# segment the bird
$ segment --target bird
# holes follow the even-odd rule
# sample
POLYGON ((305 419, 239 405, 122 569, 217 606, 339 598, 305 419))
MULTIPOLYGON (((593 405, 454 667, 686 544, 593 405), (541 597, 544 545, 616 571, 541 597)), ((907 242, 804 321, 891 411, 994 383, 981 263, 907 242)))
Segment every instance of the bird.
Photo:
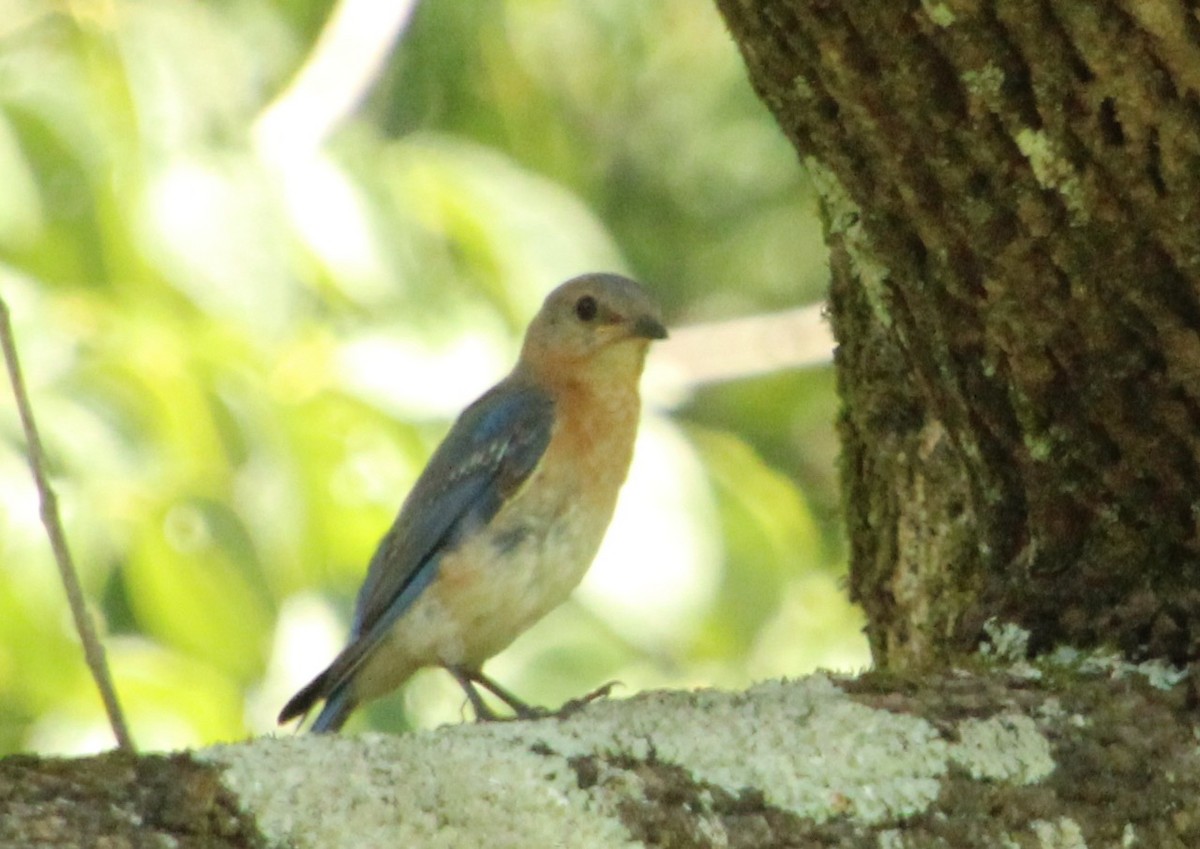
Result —
MULTIPOLYGON (((478 720, 498 719, 476 688, 483 687, 509 706, 518 718, 543 715, 482 673, 482 665, 564 600, 585 576, 605 534, 630 465, 640 414, 639 381, 651 342, 668 337, 660 309, 641 285, 615 273, 589 273, 570 279, 550 292, 526 331, 517 362, 509 374, 462 411, 429 460, 376 549, 356 599, 348 642, 331 663, 289 700, 278 715, 279 724, 308 715, 319 701, 324 701, 310 731, 336 733, 359 705, 393 691, 420 668, 443 667, 459 682, 478 720)), ((608 692, 607 685, 575 702, 580 703, 608 692)))

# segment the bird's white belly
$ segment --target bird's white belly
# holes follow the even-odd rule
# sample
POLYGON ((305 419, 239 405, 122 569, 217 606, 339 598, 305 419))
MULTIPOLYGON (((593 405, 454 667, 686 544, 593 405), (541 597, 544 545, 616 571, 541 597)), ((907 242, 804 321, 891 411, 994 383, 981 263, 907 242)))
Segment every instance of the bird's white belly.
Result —
POLYGON ((409 658, 410 666, 443 664, 479 667, 566 598, 581 581, 600 544, 609 516, 586 517, 578 504, 572 504, 561 514, 540 523, 516 526, 502 521, 443 556, 437 579, 398 622, 387 640, 387 648, 409 658))

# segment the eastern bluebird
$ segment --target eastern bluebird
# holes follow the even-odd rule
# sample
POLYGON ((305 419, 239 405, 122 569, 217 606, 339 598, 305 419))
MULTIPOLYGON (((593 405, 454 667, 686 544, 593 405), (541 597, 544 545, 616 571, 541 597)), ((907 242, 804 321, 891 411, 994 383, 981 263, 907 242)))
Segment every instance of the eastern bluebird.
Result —
POLYGON ((325 703, 311 729, 317 732, 337 731, 357 705, 400 687, 419 667, 443 666, 457 679, 480 719, 494 717, 474 686, 486 687, 524 717, 535 712, 483 675, 481 665, 564 600, 584 576, 602 540, 630 464, 640 411, 638 384, 650 341, 667 337, 658 309, 637 283, 615 274, 590 274, 571 279, 550 293, 526 333, 518 362, 510 374, 463 411, 433 455, 374 554, 357 599, 349 642, 331 664, 283 706, 279 723, 304 715, 322 698, 325 703))

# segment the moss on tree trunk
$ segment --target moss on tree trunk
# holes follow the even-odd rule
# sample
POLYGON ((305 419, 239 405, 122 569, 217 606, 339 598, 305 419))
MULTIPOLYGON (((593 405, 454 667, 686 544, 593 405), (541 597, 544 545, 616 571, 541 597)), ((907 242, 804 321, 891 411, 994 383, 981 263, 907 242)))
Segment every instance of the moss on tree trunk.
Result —
POLYGON ((803 158, 823 195, 833 278, 831 302, 842 398, 843 477, 852 553, 852 593, 866 607, 876 662, 894 668, 937 662, 975 645, 987 618, 1018 621, 1033 633, 1032 646, 1113 644, 1129 654, 1190 661, 1200 655, 1200 64, 1200 28, 1195 7, 1173 0, 1010 2, 824 2, 820 0, 718 0, 760 93, 803 158))

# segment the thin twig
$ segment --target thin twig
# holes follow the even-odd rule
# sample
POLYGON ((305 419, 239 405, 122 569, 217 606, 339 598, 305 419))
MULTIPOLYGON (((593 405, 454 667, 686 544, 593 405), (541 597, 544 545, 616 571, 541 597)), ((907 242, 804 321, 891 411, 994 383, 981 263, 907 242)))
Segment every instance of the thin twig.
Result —
POLYGON ((135 749, 119 704, 109 671, 103 647, 95 631, 69 550, 58 512, 56 498, 45 472, 46 464, 44 452, 22 376, 8 306, 0 296, 0 340, 10 380, 27 442, 30 467, 40 496, 42 521, 45 526, 84 651, 86 661, 98 687, 111 726, 120 749, 132 753, 135 749))

